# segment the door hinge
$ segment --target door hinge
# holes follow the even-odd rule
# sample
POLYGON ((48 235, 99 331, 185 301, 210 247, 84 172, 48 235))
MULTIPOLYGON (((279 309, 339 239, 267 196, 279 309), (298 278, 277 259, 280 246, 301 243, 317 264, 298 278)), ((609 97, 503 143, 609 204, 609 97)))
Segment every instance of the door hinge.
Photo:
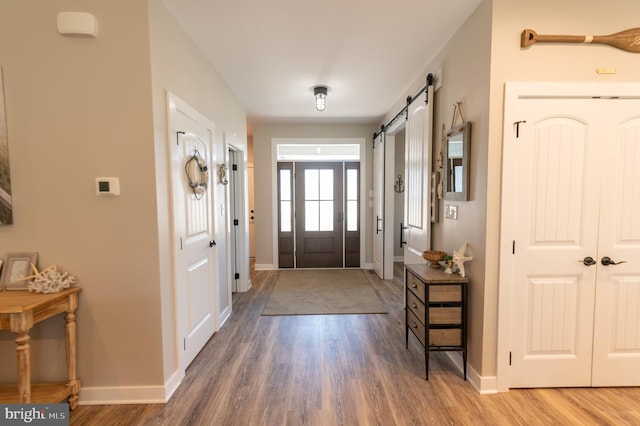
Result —
POLYGON ((186 338, 183 338, 183 346, 185 352, 186 350, 186 338))
POLYGON ((521 123, 526 123, 526 120, 522 120, 514 122, 514 124, 516 127, 516 138, 519 138, 519 128, 521 123))
POLYGON ((234 219, 233 221, 233 225, 236 226, 240 225, 239 224, 239 220, 238 219, 234 219))
POLYGON ((512 364, 512 353, 510 350, 509 355, 509 366, 513 365, 512 364))
POLYGON ((237 171, 238 169, 238 168, 237 164, 232 164, 232 171, 237 171))
POLYGON ((512 254, 515 254, 515 240, 513 240, 512 245, 512 254))
POLYGON ((176 134, 176 142, 179 147, 180 136, 181 134, 183 135, 186 133, 183 131, 177 131, 176 134))
POLYGON ((240 274, 239 273, 235 273, 234 278, 235 280, 236 278, 236 280, 240 278, 240 274))
POLYGON ((181 236, 180 239, 180 250, 183 250, 183 240, 181 236))

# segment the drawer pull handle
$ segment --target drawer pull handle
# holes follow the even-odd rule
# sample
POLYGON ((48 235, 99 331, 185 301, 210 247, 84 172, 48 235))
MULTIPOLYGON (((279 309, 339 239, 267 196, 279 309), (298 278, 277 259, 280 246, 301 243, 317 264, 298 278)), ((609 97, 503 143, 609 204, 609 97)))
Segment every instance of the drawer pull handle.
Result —
POLYGON ((415 303, 412 303, 412 308, 415 308, 413 309, 417 308, 417 305, 415 303))
POLYGON ((418 327, 416 323, 414 321, 412 324, 412 327, 417 329, 418 327))
POLYGON ((411 286, 413 288, 417 288, 417 285, 414 283, 412 283, 411 286))

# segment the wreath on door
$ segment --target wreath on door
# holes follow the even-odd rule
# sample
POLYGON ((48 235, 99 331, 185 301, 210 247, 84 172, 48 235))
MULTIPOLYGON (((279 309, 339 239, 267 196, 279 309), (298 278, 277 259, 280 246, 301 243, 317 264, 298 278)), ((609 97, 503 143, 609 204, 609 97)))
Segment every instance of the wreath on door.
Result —
POLYGON ((185 171, 190 189, 192 189, 197 200, 201 199, 204 195, 208 187, 209 177, 208 167, 206 162, 197 149, 193 153, 186 162, 185 167, 185 171))

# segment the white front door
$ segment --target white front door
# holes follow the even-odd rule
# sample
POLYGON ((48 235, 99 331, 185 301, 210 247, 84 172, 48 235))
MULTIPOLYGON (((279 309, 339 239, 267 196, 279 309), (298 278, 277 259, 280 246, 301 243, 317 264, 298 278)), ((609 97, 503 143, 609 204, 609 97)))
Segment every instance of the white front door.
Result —
POLYGON ((510 315, 510 387, 545 387, 623 385, 640 385, 640 322, 637 307, 640 302, 640 261, 617 265, 602 266, 602 257, 609 256, 615 260, 640 259, 640 216, 624 212, 640 211, 639 173, 632 166, 640 156, 640 122, 635 116, 640 109, 640 101, 596 98, 590 96, 549 99, 539 95, 519 98, 509 109, 505 141, 505 161, 511 162, 504 177, 506 195, 502 212, 508 225, 503 231, 503 247, 513 238, 511 253, 505 258, 511 280, 510 315))
POLYGON ((431 234, 429 212, 430 201, 429 182, 431 171, 432 124, 433 116, 433 86, 429 86, 429 90, 420 95, 409 107, 407 123, 405 129, 406 140, 405 147, 405 205, 404 238, 404 264, 425 263, 421 253, 430 248, 430 240, 431 234))
POLYGON ((206 174, 201 170, 190 173, 193 184, 206 183, 206 188, 202 187, 203 191, 194 191, 188 177, 187 170, 194 165, 193 159, 194 155, 199 155, 207 165, 211 174, 213 161, 212 154, 214 130, 212 123, 174 96, 169 94, 171 160, 174 227, 175 284, 179 350, 181 368, 186 368, 217 329, 217 318, 215 298, 217 294, 217 277, 215 264, 216 252, 212 211, 213 201, 212 175, 205 181, 206 174))
POLYGON ((384 279, 384 252, 385 234, 384 230, 385 222, 384 214, 385 208, 384 202, 385 196, 384 189, 385 169, 385 151, 384 132, 381 132, 374 141, 373 160, 373 216, 374 220, 373 225, 373 269, 380 278, 384 279))

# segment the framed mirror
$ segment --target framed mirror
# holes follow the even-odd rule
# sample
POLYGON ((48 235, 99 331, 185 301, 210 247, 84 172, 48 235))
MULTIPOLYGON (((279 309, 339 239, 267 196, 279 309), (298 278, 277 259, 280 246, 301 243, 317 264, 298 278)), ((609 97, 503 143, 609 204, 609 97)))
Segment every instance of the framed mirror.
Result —
POLYGON ((448 200, 468 201, 469 173, 470 141, 471 131, 471 122, 465 122, 460 125, 453 127, 445 133, 443 143, 444 173, 443 179, 444 187, 444 198, 448 200))

